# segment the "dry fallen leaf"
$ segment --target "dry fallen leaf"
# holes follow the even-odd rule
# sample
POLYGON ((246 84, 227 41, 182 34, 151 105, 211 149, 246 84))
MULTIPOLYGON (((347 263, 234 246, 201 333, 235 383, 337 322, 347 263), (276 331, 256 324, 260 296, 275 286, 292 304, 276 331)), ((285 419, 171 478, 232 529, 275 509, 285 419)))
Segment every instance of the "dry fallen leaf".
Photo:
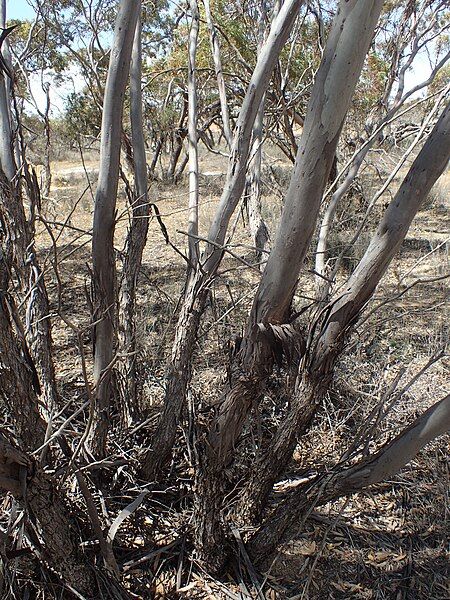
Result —
POLYGON ((368 559, 369 563, 373 563, 378 564, 385 562, 388 558, 392 556, 392 553, 384 551, 380 551, 376 552, 369 552, 368 557, 368 559))
POLYGON ((301 544, 297 549, 298 553, 304 556, 310 556, 315 554, 317 550, 317 546, 315 541, 305 541, 301 543, 301 544))

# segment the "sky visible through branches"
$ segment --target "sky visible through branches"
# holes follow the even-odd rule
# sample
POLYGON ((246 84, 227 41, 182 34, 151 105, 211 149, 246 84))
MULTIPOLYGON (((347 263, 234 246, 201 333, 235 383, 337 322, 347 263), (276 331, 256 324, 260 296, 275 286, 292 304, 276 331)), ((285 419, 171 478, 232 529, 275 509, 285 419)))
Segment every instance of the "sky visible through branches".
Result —
MULTIPOLYGON (((79 77, 75 68, 68 75, 66 85, 58 85, 58 89, 52 88, 51 93, 52 112, 53 116, 57 116, 64 111, 67 97, 72 93, 82 91, 83 87, 82 78, 79 77)), ((429 75, 431 71, 426 51, 418 54, 411 68, 406 75, 405 84, 405 91, 413 87, 419 82, 424 81, 429 75)), ((34 20, 36 12, 31 3, 26 0, 7 0, 7 19, 34 20)), ((35 76, 32 79, 32 88, 33 94, 41 110, 45 109, 46 97, 42 89, 41 77, 35 76)), ((49 80, 51 83, 51 73, 44 73, 44 80, 49 80)), ((417 94, 420 95, 425 91, 423 90, 417 94)), ((35 112, 31 106, 31 112, 35 112)))

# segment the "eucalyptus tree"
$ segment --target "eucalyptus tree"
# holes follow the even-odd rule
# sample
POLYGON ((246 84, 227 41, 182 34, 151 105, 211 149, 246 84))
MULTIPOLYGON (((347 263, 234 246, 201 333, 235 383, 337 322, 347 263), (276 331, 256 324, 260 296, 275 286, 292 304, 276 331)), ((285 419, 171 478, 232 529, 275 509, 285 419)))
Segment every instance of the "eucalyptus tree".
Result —
POLYGON ((92 428, 90 434, 90 445, 95 455, 105 456, 112 397, 111 371, 115 354, 116 340, 116 273, 114 249, 115 214, 119 176, 123 107, 130 66, 133 44, 140 7, 140 0, 124 0, 120 6, 117 16, 103 103, 99 174, 95 198, 92 245, 93 328, 95 397, 92 409, 92 428))
POLYGON ((121 410, 126 423, 130 423, 133 416, 138 413, 140 398, 141 381, 136 340, 136 291, 144 248, 147 240, 150 212, 150 204, 148 196, 148 179, 143 120, 142 85, 142 37, 141 6, 139 6, 139 17, 137 21, 132 50, 130 73, 130 110, 132 161, 134 176, 134 191, 131 209, 131 220, 125 243, 123 269, 119 287, 119 346, 124 355, 118 366, 120 377, 119 387, 121 391, 121 410))
POLYGON ((289 0, 284 3, 272 25, 270 32, 260 54, 246 93, 233 134, 233 142, 224 189, 208 234, 208 242, 200 258, 198 267, 189 280, 178 319, 172 353, 167 372, 164 410, 144 462, 143 471, 146 478, 152 478, 159 474, 161 468, 169 459, 176 434, 176 428, 185 399, 187 387, 190 381, 192 356, 201 316, 203 312, 208 298, 211 281, 223 256, 224 244, 230 219, 239 202, 245 185, 246 175, 246 167, 250 151, 252 130, 262 98, 269 84, 271 75, 279 55, 288 37, 302 4, 301 0, 289 0))
MULTIPOLYGON (((357 85, 370 47, 383 6, 382 0, 341 0, 330 28, 317 14, 321 60, 301 116, 303 131, 299 141, 286 138, 296 156, 279 224, 266 267, 259 280, 240 344, 236 344, 227 381, 215 392, 209 417, 196 418, 195 400, 190 404, 189 475, 172 485, 188 533, 181 544, 180 559, 195 549, 203 567, 224 577, 235 527, 254 531, 245 537, 246 551, 258 567, 272 553, 292 522, 303 523, 313 507, 365 488, 395 474, 426 444, 450 428, 449 396, 436 403, 386 444, 358 433, 337 463, 289 491, 280 502, 271 496, 276 481, 285 473, 296 445, 313 422, 349 340, 406 235, 416 213, 450 159, 450 112, 448 84, 433 91, 433 102, 414 141, 416 157, 381 215, 363 256, 353 273, 340 283, 332 281, 327 302, 320 294, 310 305, 298 307, 296 293, 305 291, 309 264, 332 167, 352 101, 359 101, 357 85), (246 456, 248 443, 244 432, 253 408, 260 408, 277 360, 283 364, 276 378, 287 397, 278 427, 272 425, 246 456), (377 451, 368 453, 372 441, 377 441, 377 451)), ((128 598, 139 584, 125 573, 127 590, 121 586, 120 560, 125 572, 130 549, 139 565, 149 557, 147 550, 135 549, 141 535, 150 537, 150 557, 160 533, 153 517, 161 502, 150 503, 133 519, 139 503, 154 495, 137 480, 140 436, 146 424, 136 408, 143 380, 137 352, 136 291, 150 217, 142 93, 146 83, 140 0, 123 0, 117 16, 105 91, 100 94, 103 115, 99 180, 95 200, 92 257, 94 364, 94 388, 90 384, 79 330, 84 387, 76 411, 71 411, 72 397, 59 413, 60 428, 52 433, 51 403, 57 403, 45 389, 56 378, 44 370, 41 358, 58 357, 50 342, 37 327, 49 326, 49 308, 36 300, 44 276, 35 257, 33 220, 28 221, 22 194, 24 189, 34 212, 40 192, 22 146, 20 168, 15 162, 12 143, 0 145, 0 397, 7 417, 0 430, 0 486, 24 512, 20 535, 40 560, 40 567, 57 579, 59 596, 128 598), (128 76, 131 132, 129 159, 134 178, 122 278, 116 282, 114 240, 124 105, 128 76), (133 418, 137 425, 120 438, 125 450, 118 460, 85 460, 82 453, 87 436, 96 459, 106 454, 113 395, 113 370, 123 385, 123 412, 128 424, 133 418), (133 538, 126 548, 127 534, 116 544, 113 538, 126 517, 133 520, 133 538), (89 407, 84 433, 68 428, 89 407), (115 468, 114 477, 92 477, 93 468, 102 472, 115 468), (119 504, 118 513, 106 535, 104 529, 119 504), (129 493, 139 495, 127 506, 129 493), (23 311, 29 296, 32 309, 23 311), (77 443, 73 451, 67 439, 77 443)), ((260 137, 263 101, 278 95, 280 120, 294 108, 280 100, 280 56, 289 39, 291 56, 304 20, 296 23, 302 0, 285 0, 272 24, 252 72, 234 130, 224 190, 196 265, 192 259, 182 300, 166 382, 164 409, 142 466, 149 481, 165 476, 194 364, 194 346, 213 282, 227 247, 229 223, 242 198, 255 141, 260 137)), ((195 108, 199 83, 196 0, 191 3, 191 44, 184 44, 183 65, 188 78, 172 78, 166 97, 177 97, 184 121, 189 113, 189 141, 195 151, 208 117, 199 126, 195 108)), ((367 138, 389 123, 389 107, 370 104, 367 138)), ((402 59, 394 62, 400 81, 390 80, 382 89, 389 105, 394 90, 401 87, 402 65, 409 61, 406 49, 402 59)), ((3 116, 9 143, 14 139, 13 121, 5 110, 3 116)), ((408 3, 403 29, 415 15, 417 4, 408 3)), ((204 241, 190 228, 191 240, 204 241)), ((214 118, 224 112, 217 101, 214 118)))
MULTIPOLYGON (((312 91, 296 161, 284 203, 284 207, 274 244, 257 290, 240 349, 232 366, 230 388, 226 393, 210 431, 202 471, 199 478, 197 504, 197 542, 200 553, 212 563, 223 561, 223 531, 220 525, 220 507, 224 497, 218 491, 223 480, 222 473, 224 466, 228 463, 251 406, 260 399, 264 385, 271 371, 273 354, 269 336, 263 334, 264 330, 289 322, 290 307, 302 264, 313 235, 323 193, 331 168, 342 127, 353 94, 383 5, 382 1, 355 1, 340 4, 327 41, 322 60, 312 91)), ((271 472, 275 478, 280 469, 275 461, 271 472)), ((286 452, 283 446, 283 460, 286 452)))

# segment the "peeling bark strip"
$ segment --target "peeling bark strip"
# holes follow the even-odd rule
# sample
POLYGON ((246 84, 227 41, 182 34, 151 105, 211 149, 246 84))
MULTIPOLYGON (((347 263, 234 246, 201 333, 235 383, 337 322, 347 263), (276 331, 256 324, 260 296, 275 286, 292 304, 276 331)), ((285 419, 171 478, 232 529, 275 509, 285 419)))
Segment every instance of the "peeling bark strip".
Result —
POLYGON ((207 245, 200 260, 201 266, 189 281, 183 305, 178 319, 171 363, 168 368, 164 410, 153 439, 151 447, 144 458, 143 473, 148 480, 157 477, 160 469, 170 457, 176 434, 176 429, 184 403, 191 372, 190 366, 201 315, 205 307, 209 292, 208 286, 218 267, 223 255, 222 248, 230 219, 240 200, 245 184, 247 163, 249 156, 252 131, 258 108, 270 82, 271 74, 295 21, 303 0, 286 0, 273 24, 266 42, 260 54, 242 105, 234 134, 234 138, 224 190, 208 236, 213 243, 207 245))
POLYGON ((133 43, 140 6, 139 0, 122 0, 117 17, 105 91, 102 120, 99 175, 95 199, 92 245, 93 272, 92 277, 94 333, 93 331, 95 400, 93 425, 89 441, 90 447, 95 456, 103 457, 106 451, 106 444, 111 398, 111 374, 108 369, 113 359, 116 344, 115 335, 116 306, 116 276, 114 250, 115 211, 118 185, 123 105, 126 86, 128 78, 133 43))
POLYGON ((86 596, 91 596, 96 589, 95 577, 80 549, 77 533, 73 524, 73 517, 68 510, 68 501, 59 492, 52 478, 48 475, 31 459, 22 451, 10 443, 7 438, 0 433, 0 490, 11 492, 18 501, 23 504, 28 514, 26 526, 30 531, 33 540, 38 532, 44 543, 36 549, 40 558, 49 564, 61 577, 62 581, 86 596))
POLYGON ((290 526, 297 522, 301 522, 312 506, 319 506, 388 479, 394 475, 417 455, 424 446, 434 439, 450 430, 450 395, 447 396, 432 406, 394 439, 385 445, 375 454, 344 470, 337 470, 333 473, 318 477, 315 481, 292 492, 288 498, 280 504, 249 543, 250 554, 257 564, 263 562, 275 549, 290 526))
POLYGON ((119 366, 122 375, 121 392, 122 415, 126 423, 130 422, 131 418, 139 413, 139 396, 136 336, 135 310, 136 306, 136 288, 142 261, 142 257, 147 238, 149 224, 150 208, 147 191, 148 183, 142 110, 142 63, 141 30, 142 26, 140 18, 137 23, 133 46, 130 73, 130 105, 131 139, 133 152, 134 186, 134 193, 131 224, 126 238, 124 255, 123 274, 120 288, 119 311, 119 332, 121 348, 126 355, 119 366))

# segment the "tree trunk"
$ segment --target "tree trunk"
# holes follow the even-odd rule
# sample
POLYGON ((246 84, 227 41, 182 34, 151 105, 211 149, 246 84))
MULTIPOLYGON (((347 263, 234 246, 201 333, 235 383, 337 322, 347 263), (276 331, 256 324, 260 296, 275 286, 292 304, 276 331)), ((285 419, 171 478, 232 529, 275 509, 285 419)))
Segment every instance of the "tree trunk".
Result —
POLYGON ((147 191, 148 183, 144 135, 143 130, 142 103, 142 72, 141 67, 142 55, 141 34, 142 22, 138 18, 133 46, 130 73, 130 108, 132 156, 134 175, 134 192, 131 223, 125 244, 125 257, 123 267, 123 275, 120 288, 119 311, 119 327, 120 345, 125 354, 121 367, 121 395, 122 413, 125 423, 130 424, 132 419, 139 414, 140 383, 136 339, 136 289, 148 232, 150 211, 147 191))
MULTIPOLYGON (((258 324, 278 324, 286 321, 300 269, 313 234, 323 192, 333 160, 340 131, 352 95, 381 9, 381 1, 370 2, 371 11, 365 1, 355 0, 341 6, 336 16, 312 92, 295 167, 286 196, 284 208, 274 245, 255 297, 247 328, 247 340, 243 345, 243 350, 237 355, 237 361, 241 363, 238 372, 248 375, 248 385, 256 379, 258 387, 260 373, 270 373, 272 368, 262 368, 271 354, 266 338, 259 336, 258 342, 267 348, 264 352, 254 344, 258 324), (329 93, 337 103, 331 108, 325 99, 329 93), (252 356, 252 347, 256 350, 257 356, 252 356)), ((231 398, 240 398, 239 389, 232 389, 221 410, 214 429, 218 440, 227 439, 226 449, 221 451, 222 456, 226 456, 238 437, 241 429, 233 430, 232 423, 236 422, 235 412, 243 412, 238 422, 243 423, 251 404, 242 402, 237 406, 231 398)), ((236 383, 238 388, 244 383, 240 377, 236 383)), ((221 440, 218 447, 224 446, 221 440)))
POLYGON ((189 36, 188 61, 188 142, 189 164, 189 200, 188 205, 189 209, 188 222, 188 244, 189 274, 196 268, 199 259, 198 222, 199 180, 198 147, 198 134, 197 130, 198 114, 196 80, 196 59, 200 17, 197 0, 190 0, 191 18, 191 24, 189 36))
POLYGON ((444 110, 440 118, 411 167, 394 198, 389 205, 365 254, 340 295, 330 302, 330 313, 322 325, 318 324, 318 335, 308 350, 308 359, 301 367, 299 375, 300 381, 293 398, 291 411, 280 426, 269 448, 256 464, 254 473, 246 487, 239 507, 251 520, 258 520, 273 485, 291 459, 298 438, 309 425, 331 382, 335 365, 340 356, 345 341, 364 307, 372 295, 407 233, 413 218, 432 187, 444 170, 450 158, 450 103, 444 110))
POLYGON ((115 326, 116 316, 116 275, 114 249, 115 212, 118 186, 123 106, 125 91, 129 72, 132 48, 140 4, 139 0, 122 0, 117 18, 105 91, 102 122, 99 175, 95 199, 92 246, 92 258, 93 266, 92 281, 93 303, 93 323, 94 369, 95 399, 93 408, 93 424, 89 438, 89 443, 92 453, 100 459, 106 452, 106 442, 109 423, 112 388, 111 383, 111 370, 116 344, 115 326))
MULTIPOLYGON (((37 393, 43 392, 41 405, 47 417, 51 414, 57 403, 57 391, 52 351, 51 323, 50 323, 48 298, 43 275, 36 257, 34 247, 34 231, 32 225, 26 221, 23 203, 19 186, 14 185, 7 180, 4 174, 0 172, 0 211, 2 244, 5 248, 3 262, 4 275, 3 290, 6 295, 12 273, 16 274, 23 297, 29 299, 26 303, 26 326, 23 330, 11 297, 7 303, 9 307, 4 313, 6 320, 3 324, 10 322, 10 334, 14 335, 11 321, 14 321, 18 336, 17 341, 22 348, 16 356, 23 352, 33 371, 33 376, 37 376, 34 364, 36 365, 38 377, 34 383, 37 393), (27 343, 30 347, 34 365, 28 352, 27 343)), ((45 423, 36 424, 41 419, 36 403, 36 414, 34 418, 38 440, 45 423)), ((27 164, 23 164, 23 171, 28 188, 32 184, 27 164)), ((30 192, 30 202, 33 207, 35 201, 30 192)), ((17 374, 20 379, 21 374, 19 367, 17 374)), ((4 359, 15 360, 11 356, 4 359)), ((29 425, 24 422, 24 428, 29 425)))
MULTIPOLYGON (((35 172, 31 171, 27 162, 23 161, 21 166, 22 180, 16 180, 16 163, 14 159, 10 101, 11 83, 5 79, 6 75, 2 71, 0 78, 0 126, 4 135, 0 144, 0 160, 2 171, 0 175, 0 200, 2 213, 8 236, 14 240, 11 266, 18 279, 21 293, 26 303, 26 336, 38 371, 43 393, 43 406, 48 416, 53 410, 57 401, 57 392, 52 354, 52 339, 48 297, 44 277, 36 256, 34 241, 35 212, 40 204, 40 193, 35 172), (31 216, 29 222, 26 218, 22 194, 24 188, 28 196, 31 216), (25 186, 21 186, 24 180, 25 186)), ((3 2, 0 21, 5 21, 5 7, 3 2)))
POLYGON ((18 321, 12 301, 4 292, 0 301, 0 352, 1 356, 0 369, 0 393, 14 420, 14 426, 18 436, 27 450, 34 450, 43 443, 46 430, 46 425, 39 412, 38 405, 38 396, 40 392, 39 379, 22 332, 14 333, 12 319, 18 321))
POLYGON ((152 441, 151 447, 144 456, 142 474, 147 481, 151 481, 159 477, 164 467, 170 459, 187 387, 191 378, 192 356, 195 346, 197 333, 209 290, 201 280, 201 273, 197 270, 194 275, 198 281, 191 281, 178 318, 174 343, 172 349, 171 360, 168 365, 166 375, 165 406, 152 441))
POLYGON ((245 193, 248 219, 250 232, 255 249, 255 257, 257 262, 260 262, 260 270, 263 271, 265 267, 265 260, 270 249, 270 236, 268 228, 262 216, 261 189, 262 151, 263 127, 264 103, 263 100, 255 124, 253 133, 252 160, 249 169, 245 193))
POLYGON ((218 88, 220 102, 224 136, 228 146, 231 150, 232 142, 232 136, 227 98, 224 78, 223 73, 219 39, 212 18, 210 4, 209 0, 204 0, 205 13, 210 35, 211 48, 218 88))
MULTIPOLYGON (((254 124, 252 136, 252 149, 250 154, 251 160, 248 171, 246 184, 245 197, 249 226, 250 232, 255 248, 255 254, 257 262, 261 262, 260 269, 263 270, 266 264, 262 261, 266 258, 269 248, 269 232, 267 226, 262 217, 261 190, 262 153, 264 113, 265 105, 265 97, 263 97, 254 124)), ((258 52, 260 52, 264 42, 266 11, 265 1, 263 0, 261 6, 258 16, 259 27, 258 36, 258 52)))
POLYGON ((316 507, 353 493, 390 478, 415 457, 421 448, 450 429, 450 395, 448 395, 421 415, 406 429, 372 456, 366 458, 344 470, 341 468, 319 477, 311 483, 292 492, 286 500, 281 502, 249 543, 250 555, 256 563, 262 563, 271 555, 289 527, 296 523, 301 523, 312 506, 316 507))
POLYGON ((330 374, 324 380, 318 379, 313 380, 308 374, 304 374, 297 385, 292 398, 289 418, 283 421, 283 427, 279 428, 266 451, 257 461, 248 481, 245 485, 234 513, 240 523, 251 524, 258 524, 263 513, 274 484, 283 473, 294 451, 297 440, 306 430, 315 414, 324 392, 329 384, 330 374))
POLYGON ((42 539, 43 544, 36 547, 40 559, 49 565, 60 577, 62 582, 85 596, 91 596, 97 588, 95 576, 79 548, 79 541, 72 514, 68 511, 68 499, 62 496, 50 475, 46 474, 39 466, 22 451, 11 444, 6 437, 0 434, 0 487, 4 491, 10 491, 23 506, 27 513, 26 528, 30 533, 30 539, 35 540, 37 531, 42 539))
MULTIPOLYGON (((12 181, 16 173, 17 168, 14 157, 12 128, 11 119, 10 92, 10 83, 8 79, 8 75, 2 67, 0 75, 0 164, 2 169, 9 181, 12 181)), ((0 27, 5 29, 7 21, 6 16, 6 0, 1 0, 0 9, 0 27)), ((0 48, 4 60, 7 60, 6 54, 3 48, 0 48)), ((6 39, 3 44, 7 44, 6 39)))
POLYGON ((208 296, 208 286, 218 267, 223 255, 223 246, 229 221, 241 197, 245 183, 245 173, 249 155, 252 129, 260 103, 270 81, 270 77, 282 48, 289 35, 303 0, 286 0, 278 16, 272 25, 270 33, 259 57, 244 100, 236 126, 225 186, 221 199, 208 235, 210 242, 201 256, 201 265, 187 286, 184 302, 178 321, 172 355, 169 383, 166 388, 164 409, 152 443, 152 450, 146 454, 143 471, 154 478, 162 465, 160 457, 170 457, 176 434, 176 428, 173 424, 173 417, 178 424, 190 377, 190 367, 186 371, 186 364, 190 364, 199 324, 200 317, 204 310, 208 296), (195 294, 199 294, 199 298, 194 300, 195 294), (194 314, 188 315, 194 309, 194 314))
MULTIPOLYGON (((260 324, 267 325, 285 323, 304 258, 314 232, 324 188, 331 168, 342 126, 383 4, 381 0, 355 0, 341 3, 330 32, 320 68, 317 73, 308 108, 302 137, 274 245, 253 303, 242 351, 236 357, 237 365, 233 372, 240 374, 231 380, 231 388, 220 408, 210 432, 207 466, 199 478, 198 491, 199 497, 223 481, 222 471, 230 457, 251 406, 258 401, 267 378, 271 371, 272 352, 268 339, 260 335, 255 340, 260 324)), ((220 513, 208 506, 208 501, 219 502, 216 498, 199 499, 199 509, 196 514, 196 546, 202 558, 215 569, 224 555, 217 557, 217 543, 213 548, 204 533, 221 529, 220 513)))

